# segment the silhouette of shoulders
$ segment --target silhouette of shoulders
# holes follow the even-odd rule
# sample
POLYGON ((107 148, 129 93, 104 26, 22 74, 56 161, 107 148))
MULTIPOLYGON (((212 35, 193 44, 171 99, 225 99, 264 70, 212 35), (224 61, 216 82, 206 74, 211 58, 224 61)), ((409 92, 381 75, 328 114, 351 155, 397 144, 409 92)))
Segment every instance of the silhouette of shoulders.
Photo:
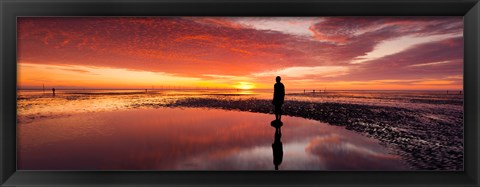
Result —
POLYGON ((280 82, 276 82, 278 83, 275 83, 274 88, 277 89, 284 89, 284 84, 280 82))

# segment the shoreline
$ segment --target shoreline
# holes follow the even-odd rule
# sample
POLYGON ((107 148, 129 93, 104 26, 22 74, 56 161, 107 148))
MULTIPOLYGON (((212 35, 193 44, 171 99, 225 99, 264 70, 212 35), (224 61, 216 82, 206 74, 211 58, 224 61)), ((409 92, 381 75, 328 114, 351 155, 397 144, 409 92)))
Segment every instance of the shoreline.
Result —
MULTIPOLYGON (((301 95, 287 97, 283 107, 285 115, 315 120, 337 126, 342 126, 348 129, 378 140, 386 147, 392 150, 393 154, 400 155, 412 168, 420 170, 463 170, 463 99, 459 96, 433 96, 427 95, 401 96, 399 100, 389 95, 332 95, 328 94, 310 95, 301 95), (421 102, 411 100, 420 98, 421 102)), ((177 107, 207 108, 272 114, 273 105, 271 103, 270 96, 257 98, 251 96, 211 95, 195 97, 189 97, 174 95, 159 95, 151 94, 102 96, 94 95, 86 97, 74 94, 72 95, 59 95, 59 97, 31 97, 19 98, 21 111, 17 117, 17 124, 27 124, 35 120, 53 118, 89 112, 127 110, 140 108, 177 107), (65 102, 69 105, 60 105, 63 107, 53 107, 50 103, 65 102)))
MULTIPOLYGON (((412 167, 419 170, 463 170, 463 112, 453 114, 459 121, 444 120, 431 117, 419 116, 418 111, 397 107, 362 105, 356 104, 334 103, 316 103, 304 101, 286 101, 283 107, 284 115, 315 120, 337 126, 343 126, 348 129, 376 139, 399 155, 412 167)), ((248 99, 225 99, 203 98, 186 98, 174 102, 162 105, 135 105, 134 108, 141 107, 174 107, 211 108, 273 114, 270 100, 250 98, 248 99)), ((440 110, 436 112, 446 115, 453 115, 444 113, 440 110)))

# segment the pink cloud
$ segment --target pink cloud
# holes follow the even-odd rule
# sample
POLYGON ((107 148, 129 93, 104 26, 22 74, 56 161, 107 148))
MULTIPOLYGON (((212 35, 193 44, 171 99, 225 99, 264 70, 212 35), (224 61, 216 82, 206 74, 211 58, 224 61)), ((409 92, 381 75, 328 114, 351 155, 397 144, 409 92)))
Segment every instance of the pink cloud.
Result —
POLYGON ((463 74, 463 37, 457 37, 435 42, 418 45, 401 52, 383 57, 379 59, 368 61, 361 65, 357 66, 357 69, 343 79, 351 80, 364 80, 387 79, 396 79, 427 78, 442 78, 448 76, 454 76, 459 74, 463 74), (444 63, 437 63, 439 62, 446 62, 444 63))

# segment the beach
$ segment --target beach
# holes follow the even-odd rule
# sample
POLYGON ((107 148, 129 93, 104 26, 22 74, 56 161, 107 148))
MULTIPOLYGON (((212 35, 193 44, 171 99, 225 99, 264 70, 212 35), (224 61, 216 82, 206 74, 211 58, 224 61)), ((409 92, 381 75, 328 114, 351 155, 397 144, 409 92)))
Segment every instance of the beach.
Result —
MULTIPOLYGON (((405 169, 424 170, 463 170, 463 95, 459 93, 446 93, 442 91, 330 91, 317 93, 298 91, 292 91, 286 93, 283 119, 295 118, 313 121, 324 125, 316 125, 320 129, 335 127, 351 133, 340 137, 345 138, 356 135, 374 140, 379 145, 389 153, 381 152, 387 155, 397 156, 406 166, 390 166, 391 170, 405 169)), ((115 112, 134 113, 145 110, 162 111, 167 109, 194 110, 211 110, 229 112, 232 116, 259 113, 265 116, 260 117, 263 121, 259 123, 269 126, 269 122, 274 119, 272 112, 271 95, 270 91, 202 90, 146 90, 114 91, 110 90, 94 91, 71 90, 59 91, 54 97, 50 94, 45 94, 39 91, 20 91, 18 95, 18 125, 20 129, 29 126, 47 121, 60 119, 70 121, 80 115, 115 112)), ((351 166, 335 166, 326 167, 324 163, 322 167, 315 167, 309 169, 356 169, 351 166)), ((301 125, 307 122, 295 122, 285 123, 284 127, 295 129, 295 125, 301 125)), ((270 131, 267 136, 270 145, 273 141, 273 128, 269 127, 270 131)), ((202 167, 193 167, 193 169, 211 169, 216 167, 209 165, 202 167)), ((214 120, 213 118, 198 124, 204 126, 214 120)), ((96 121, 84 122, 90 125, 104 118, 99 117, 96 121)), ((285 164, 291 166, 282 169, 295 169, 294 164, 285 164)), ((389 167, 378 167, 373 169, 389 170, 389 167)), ((175 122, 177 118, 169 118, 171 124, 175 122)), ((289 130, 283 130, 283 134, 287 136, 289 130)), ((216 169, 238 169, 238 167, 216 169)), ((76 122, 77 126, 83 125, 76 122)), ((235 130, 230 133, 235 135, 235 130)))

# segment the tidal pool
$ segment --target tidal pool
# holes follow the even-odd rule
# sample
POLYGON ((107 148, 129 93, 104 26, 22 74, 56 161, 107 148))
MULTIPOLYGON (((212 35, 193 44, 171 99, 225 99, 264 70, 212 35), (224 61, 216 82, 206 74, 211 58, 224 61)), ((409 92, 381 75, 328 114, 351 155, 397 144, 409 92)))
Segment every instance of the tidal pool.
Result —
POLYGON ((19 170, 272 170, 276 169, 283 170, 409 170, 399 156, 392 154, 376 140, 340 127, 302 118, 283 116, 282 123, 274 121, 274 115, 256 113, 200 108, 158 108, 156 109, 134 109, 105 112, 92 112, 54 118, 37 120, 30 123, 17 125, 17 166, 19 170))

